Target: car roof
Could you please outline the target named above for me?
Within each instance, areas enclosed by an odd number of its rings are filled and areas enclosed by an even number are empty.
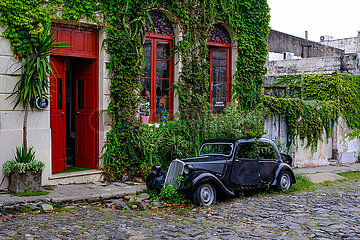
[[[266,142],[270,143],[271,141],[270,139],[264,138],[224,138],[220,139],[212,139],[204,141],[203,143],[230,143],[234,144],[239,141],[242,142],[254,142],[255,140],[261,142]]]

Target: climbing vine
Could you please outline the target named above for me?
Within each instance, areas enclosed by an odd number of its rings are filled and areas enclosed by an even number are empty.
[[[288,95],[293,98],[276,98],[265,96],[264,105],[269,108],[271,114],[280,114],[288,121],[288,133],[291,138],[298,137],[303,140],[307,138],[307,146],[311,146],[312,150],[316,150],[318,141],[323,139],[324,130],[328,138],[335,123],[340,115],[344,118],[349,128],[355,131],[349,136],[359,136],[360,124],[360,76],[356,75],[339,74],[337,71],[332,74],[320,74],[294,75],[279,77],[276,86],[282,85],[288,87]]]
[[[140,146],[135,141],[136,137],[141,133],[142,129],[136,116],[139,102],[140,76],[142,72],[142,46],[146,31],[146,21],[149,16],[148,11],[157,11],[170,15],[173,24],[179,26],[182,37],[176,44],[173,50],[173,54],[178,54],[182,66],[179,78],[174,88],[179,96],[180,104],[179,108],[180,116],[187,129],[187,139],[198,139],[197,134],[200,124],[212,119],[208,102],[209,94],[209,69],[207,40],[215,23],[224,23],[233,37],[233,46],[237,46],[237,60],[234,69],[232,89],[232,95],[238,102],[240,109],[247,111],[254,109],[262,100],[262,86],[265,70],[264,65],[267,53],[267,46],[265,39],[269,30],[269,10],[266,0],[196,0],[192,1],[182,0],[100,0],[96,2],[87,0],[83,1],[67,0],[5,0],[0,3],[0,23],[6,28],[3,36],[9,39],[16,58],[23,58],[36,43],[33,39],[41,38],[44,24],[49,23],[55,19],[67,20],[78,25],[81,18],[86,18],[95,23],[106,32],[106,39],[103,44],[111,60],[106,64],[111,80],[111,100],[107,110],[112,119],[112,128],[108,133],[103,156],[105,167],[112,176],[118,177],[127,172],[133,172],[144,160],[139,157]]]

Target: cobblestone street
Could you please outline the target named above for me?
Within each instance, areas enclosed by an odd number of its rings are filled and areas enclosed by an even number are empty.
[[[334,182],[328,186],[320,185],[313,191],[291,194],[283,194],[264,197],[257,197],[251,196],[222,202],[210,208],[194,208],[187,211],[183,209],[177,210],[167,208],[159,210],[135,211],[122,211],[105,208],[101,205],[86,206],[80,205],[66,206],[65,211],[48,214],[34,214],[2,215],[0,222],[0,239],[154,239],[360,239],[360,182],[353,182]]]

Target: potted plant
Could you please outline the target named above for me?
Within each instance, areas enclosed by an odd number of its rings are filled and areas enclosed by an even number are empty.
[[[140,98],[140,122],[143,123],[148,124],[150,116],[150,104],[149,102],[145,102],[144,98]]]
[[[168,119],[169,113],[168,111],[163,111],[160,113],[161,119],[161,121],[165,123]]]
[[[35,102],[38,97],[41,99],[46,95],[49,87],[49,75],[54,73],[49,61],[49,56],[54,53],[55,48],[65,47],[61,43],[57,43],[52,39],[56,30],[52,34],[50,31],[50,24],[46,25],[43,24],[45,29],[39,35],[38,41],[34,43],[27,53],[22,59],[23,60],[20,67],[16,71],[22,72],[19,74],[11,74],[19,78],[19,79],[14,88],[13,93],[8,97],[15,97],[14,109],[19,105],[24,106],[23,137],[23,143],[21,147],[16,148],[15,161],[6,161],[3,166],[3,170],[5,175],[9,176],[9,189],[17,193],[27,190],[33,191],[40,190],[41,184],[41,173],[44,166],[42,162],[35,160],[35,151],[32,147],[28,147],[27,138],[27,125],[29,109],[33,110],[35,107]],[[38,186],[33,186],[31,182],[38,183]]]
[[[13,192],[17,193],[21,193],[25,191],[41,191],[41,174],[44,167],[44,163],[35,159],[35,152],[32,147],[27,148],[26,146],[16,147],[15,159],[6,161],[3,165],[3,170],[5,175],[9,177],[9,185],[8,189]]]

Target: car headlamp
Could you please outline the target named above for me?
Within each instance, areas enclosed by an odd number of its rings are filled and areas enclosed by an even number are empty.
[[[185,165],[183,171],[183,172],[185,175],[189,174],[190,171],[192,167],[193,166]]]
[[[153,169],[151,170],[153,174],[158,175],[159,174],[161,170],[161,166],[159,165],[155,165],[151,168]]]

